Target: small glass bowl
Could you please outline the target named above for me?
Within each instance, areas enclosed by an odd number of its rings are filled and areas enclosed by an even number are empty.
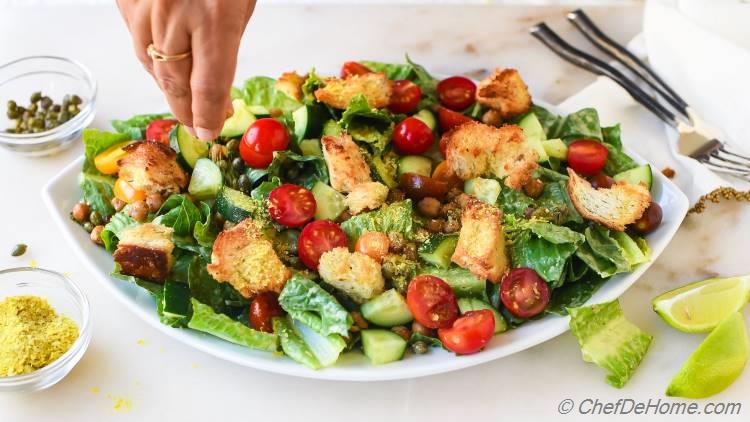
[[[31,56],[12,61],[0,66],[0,146],[25,156],[42,156],[56,153],[71,145],[80,138],[81,132],[94,120],[97,86],[89,70],[79,63],[66,58],[53,56]],[[8,100],[14,100],[21,106],[27,107],[31,93],[38,91],[53,99],[54,103],[60,103],[65,95],[78,95],[83,101],[81,111],[70,120],[59,126],[39,133],[25,134],[8,133],[6,130],[14,125],[14,121],[6,116]]]
[[[0,392],[28,392],[42,390],[55,384],[67,375],[83,356],[90,342],[92,329],[90,319],[89,303],[79,287],[71,280],[62,274],[45,269],[24,267],[0,270],[0,301],[10,296],[31,295],[45,298],[57,313],[71,318],[79,328],[79,336],[70,349],[56,360],[47,366],[27,374],[14,376],[0,376]]]

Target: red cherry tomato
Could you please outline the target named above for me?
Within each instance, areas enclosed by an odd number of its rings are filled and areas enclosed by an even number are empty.
[[[467,108],[472,105],[475,101],[476,86],[473,81],[467,78],[459,76],[455,76],[442,80],[437,86],[437,90],[440,103],[444,106],[454,110],[462,110]]]
[[[652,232],[658,228],[661,223],[663,216],[662,208],[657,202],[651,202],[648,208],[644,212],[642,216],[633,224],[633,229],[640,234],[647,234]]]
[[[355,251],[365,254],[377,261],[381,263],[386,254],[387,256],[390,246],[390,240],[386,234],[379,232],[366,232],[357,239],[355,246]]]
[[[417,106],[421,98],[422,93],[420,87],[414,83],[408,80],[397,80],[392,83],[393,90],[388,109],[395,113],[402,113],[404,114],[412,112]]]
[[[270,333],[273,332],[272,317],[280,317],[285,315],[285,311],[281,307],[278,302],[278,295],[274,292],[269,291],[258,294],[251,303],[249,309],[249,320],[252,327],[258,330]]]
[[[348,247],[348,238],[344,231],[340,228],[338,224],[328,220],[317,220],[306,225],[300,234],[298,240],[298,256],[304,265],[313,270],[317,270],[321,255],[337,247]]]
[[[288,146],[289,140],[289,135],[285,126],[280,122],[272,118],[263,118],[255,121],[245,132],[240,143],[240,155],[247,165],[254,168],[266,168],[271,162],[273,158],[273,152],[285,150]]]
[[[602,143],[595,140],[587,139],[575,140],[568,148],[567,158],[568,166],[580,174],[591,176],[602,171],[606,163],[608,156],[608,150]]]
[[[341,69],[340,75],[343,80],[351,76],[356,75],[361,75],[373,72],[367,67],[357,62],[353,61],[348,61],[350,62],[345,62]]]
[[[440,127],[443,132],[447,132],[456,127],[464,123],[472,121],[470,117],[455,111],[449,109],[445,107],[439,106],[437,110],[438,114],[438,119]],[[441,139],[441,151],[444,152],[443,143]]]
[[[411,280],[407,289],[407,304],[416,321],[421,324],[429,328],[446,328],[451,326],[458,316],[459,312],[456,299],[452,290],[448,284],[440,278],[430,275],[419,275]]]
[[[465,314],[456,320],[450,328],[442,328],[438,330],[438,334],[439,338],[445,347],[458,354],[471,354],[480,351],[491,339],[494,333],[495,323],[493,312],[487,309],[470,311]]]
[[[408,117],[396,125],[394,129],[393,140],[396,147],[400,153],[407,155],[411,154],[416,155],[426,152],[431,146],[434,140],[432,130],[422,121],[414,117]]]
[[[271,191],[268,198],[269,202],[268,210],[272,219],[278,223],[290,227],[299,227],[313,218],[316,210],[316,202],[312,192],[303,187],[292,184],[283,184]]]
[[[500,288],[500,295],[502,303],[508,310],[512,314],[520,318],[529,318],[539,314],[544,310],[548,303],[550,298],[550,292],[547,284],[533,269],[527,268],[517,268],[510,271],[502,280]]]
[[[146,140],[158,142],[169,146],[169,133],[178,122],[176,120],[168,119],[161,119],[159,120],[155,120],[149,123],[146,129]]]
[[[590,177],[590,182],[593,187],[598,189],[601,188],[611,188],[614,184],[614,179],[604,173],[600,172]]]

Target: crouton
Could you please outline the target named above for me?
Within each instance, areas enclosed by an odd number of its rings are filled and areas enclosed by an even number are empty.
[[[264,238],[261,225],[249,217],[230,229],[222,231],[215,240],[212,251],[211,262],[207,267],[208,272],[219,282],[229,282],[244,298],[249,298],[258,293],[267,291],[280,292],[291,275],[290,269],[285,266],[276,254],[270,241]]]
[[[517,70],[513,69],[502,69],[498,68],[489,76],[480,82],[477,88],[476,94],[476,98],[479,103],[491,109],[499,111],[504,119],[508,119],[528,112],[531,108],[532,102],[528,89]]]
[[[347,248],[339,247],[325,253],[321,256],[318,271],[323,280],[335,288],[340,290],[356,302],[361,304],[383,292],[385,283],[381,271],[381,265],[369,256],[358,252],[350,253]]]
[[[349,208],[350,214],[355,215],[367,210],[375,210],[384,204],[389,192],[388,187],[378,182],[366,182],[355,186],[350,192],[346,198],[346,203]]]
[[[276,89],[297,100],[301,100],[303,95],[302,86],[306,80],[306,76],[301,76],[294,71],[292,72],[285,72],[279,77],[275,85]]]
[[[374,108],[383,108],[388,106],[392,92],[392,85],[384,73],[368,73],[361,75],[354,75],[344,79],[333,78],[326,81],[325,86],[316,90],[314,94],[317,100],[337,109],[346,109],[353,98],[360,94],[364,95],[369,105]]]
[[[365,160],[361,152],[350,136],[346,134],[342,134],[337,136],[323,136],[321,142],[323,153],[328,169],[331,186],[336,190],[340,192],[349,192],[353,190],[355,186],[367,182],[371,182],[370,169]]]
[[[610,188],[593,188],[589,182],[581,177],[573,170],[568,168],[569,179],[567,186],[567,190],[575,208],[584,218],[601,224],[613,230],[624,231],[626,226],[633,223],[640,218],[651,202],[651,197],[649,189],[642,185],[636,185],[623,182],[618,182]]]
[[[444,134],[446,146],[446,159],[450,168],[459,178],[466,180],[478,177],[484,177],[493,176],[501,179],[505,177],[505,184],[514,189],[518,189],[530,180],[532,172],[537,166],[538,153],[531,148],[525,141],[522,128],[514,125],[507,125],[497,128],[478,122],[467,122]]]
[[[462,225],[459,235],[457,246],[451,258],[452,262],[468,270],[478,277],[498,284],[508,267],[508,258],[506,252],[505,239],[501,224],[502,218],[502,213],[498,208],[471,197],[466,199],[466,204],[462,212],[461,221]]]
[[[155,282],[164,282],[172,269],[173,261],[172,253],[175,245],[172,240],[173,229],[155,223],[146,223],[123,230],[120,234],[117,248],[113,255],[115,261],[119,265],[121,274],[133,276]]]
[[[177,164],[176,152],[168,146],[157,142],[145,141],[133,143],[123,148],[128,154],[118,161],[119,170],[118,176],[129,183],[134,189],[143,191],[147,194],[159,194],[165,197],[173,193],[178,193],[187,187],[189,180],[187,173]]]

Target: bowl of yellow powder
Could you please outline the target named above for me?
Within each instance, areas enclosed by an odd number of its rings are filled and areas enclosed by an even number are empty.
[[[12,268],[0,271],[0,391],[35,391],[50,387],[66,376],[80,360],[87,349],[91,336],[89,303],[79,287],[65,275],[53,271],[37,268]]]

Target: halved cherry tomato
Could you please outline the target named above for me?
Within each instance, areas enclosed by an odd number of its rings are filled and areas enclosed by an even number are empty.
[[[146,140],[158,142],[169,146],[169,134],[173,127],[178,123],[177,120],[169,119],[161,119],[159,120],[155,120],[149,123],[146,129]]]
[[[632,226],[635,231],[641,234],[647,234],[653,232],[661,223],[663,216],[662,207],[657,203],[652,201],[649,206],[644,212],[643,214]]]
[[[455,321],[451,327],[447,328],[442,328],[438,330],[438,336],[445,347],[458,354],[470,354],[478,352],[490,341],[494,333],[495,325],[495,320],[492,311],[486,309],[481,310],[469,311]]]
[[[251,326],[257,330],[270,333],[273,332],[272,318],[284,316],[285,312],[278,303],[278,297],[277,293],[268,291],[260,293],[252,300],[249,309],[249,319]]]
[[[382,262],[383,259],[388,253],[390,245],[390,240],[386,234],[379,232],[366,232],[357,239],[355,246],[355,251],[362,253],[369,256],[378,262]]]
[[[587,139],[575,140],[568,148],[567,158],[568,166],[580,174],[591,176],[602,171],[606,163],[608,156],[608,149],[602,143],[595,140]]]
[[[467,108],[472,105],[475,101],[476,86],[473,81],[467,78],[459,76],[455,76],[442,80],[437,86],[437,90],[440,103],[444,106],[454,110],[462,110]]]
[[[422,121],[414,117],[408,117],[396,125],[394,129],[393,138],[394,143],[399,152],[406,155],[416,155],[424,153],[431,147],[434,140],[432,130]]]
[[[443,132],[447,132],[455,127],[467,122],[474,120],[469,117],[465,115],[442,106],[438,106],[437,109],[438,116],[438,120],[440,127]],[[444,155],[444,147],[441,139],[441,151]]]
[[[593,188],[611,188],[614,183],[614,179],[602,172],[600,172],[590,177],[590,182]]]
[[[289,134],[284,124],[272,118],[263,118],[255,121],[246,131],[243,136],[239,146],[240,154],[242,158],[248,166],[255,168],[267,168],[273,159],[273,152],[285,150],[288,146],[289,142]]]
[[[348,239],[346,233],[342,230],[338,224],[328,220],[317,220],[306,225],[300,234],[298,240],[298,256],[304,265],[313,270],[317,270],[321,255],[337,247],[348,247]]]
[[[113,145],[96,155],[94,159],[94,163],[97,170],[104,174],[116,174],[119,170],[118,161],[129,153],[123,149],[134,141],[125,141]]]
[[[419,86],[408,80],[395,80],[392,85],[393,89],[388,108],[395,113],[402,113],[404,114],[412,112],[417,106],[421,98],[422,92]]]
[[[415,173],[403,173],[399,180],[399,184],[406,196],[412,199],[417,200],[427,197],[432,197],[438,199],[442,199],[447,193],[449,189],[448,183],[444,181],[436,180],[430,177],[422,176]]]
[[[550,298],[550,292],[547,284],[532,268],[517,268],[510,271],[502,280],[500,288],[500,296],[503,304],[512,315],[521,318],[529,318],[539,314],[544,310],[548,303]]]
[[[412,314],[417,322],[429,328],[446,328],[451,326],[458,316],[459,312],[457,302],[454,294],[450,286],[440,278],[430,275],[423,274],[412,279],[409,283],[407,290],[407,304]]]
[[[448,186],[449,191],[452,187],[457,187],[463,185],[463,181],[455,174],[448,164],[448,162],[444,160],[438,164],[433,172],[432,177],[433,180],[439,182],[445,182]]]
[[[146,199],[146,194],[144,191],[136,189],[127,181],[123,179],[118,178],[114,185],[114,196],[124,202],[129,204],[134,202],[141,201]]]
[[[301,226],[305,223],[313,218],[316,210],[316,202],[312,192],[305,188],[294,184],[282,184],[271,191],[268,198],[269,202],[268,210],[272,219],[278,223],[292,228]]]
[[[343,80],[353,75],[361,75],[373,72],[367,67],[357,62],[353,61],[345,62],[341,69],[340,75]]]

